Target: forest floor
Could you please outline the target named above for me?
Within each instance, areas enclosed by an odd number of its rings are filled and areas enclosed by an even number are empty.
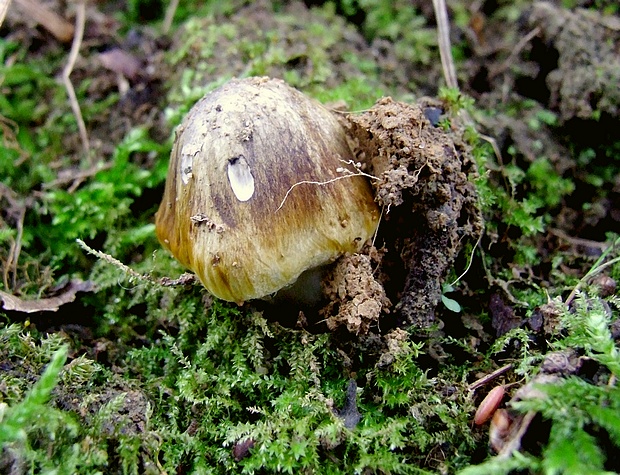
[[[620,228],[620,8],[614,0],[448,2],[450,42],[459,88],[446,87],[432,4],[424,1],[268,2],[207,2],[201,6],[181,4],[168,23],[164,4],[156,1],[77,3],[49,2],[34,9],[14,0],[0,29],[0,392],[0,473],[25,473],[607,473],[620,471],[619,308]],[[254,76],[277,77],[327,106],[346,129],[359,168],[369,179],[382,215],[377,232],[359,253],[344,256],[328,267],[322,281],[323,302],[315,307],[252,301],[238,305],[213,298],[156,240],[155,215],[162,199],[176,128],[197,100],[233,79]],[[70,50],[83,13],[85,21],[78,54],[72,62]],[[58,15],[56,31],[50,26],[48,9]]]

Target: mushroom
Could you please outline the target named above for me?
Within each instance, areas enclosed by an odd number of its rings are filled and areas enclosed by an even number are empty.
[[[280,80],[254,77],[232,81],[206,95],[194,105],[176,132],[163,199],[156,216],[156,230],[159,240],[185,266],[192,270],[211,293],[224,300],[240,303],[248,300],[268,297],[295,282],[304,271],[325,265],[345,253],[356,253],[376,230],[380,214],[369,182],[353,165],[353,154],[348,145],[346,133],[333,113],[316,101],[307,97]]]

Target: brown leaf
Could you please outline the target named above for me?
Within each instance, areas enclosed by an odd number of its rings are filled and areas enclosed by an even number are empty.
[[[72,280],[64,287],[59,295],[53,297],[30,300],[25,300],[0,290],[0,301],[3,303],[2,308],[5,310],[9,310],[26,313],[35,313],[45,311],[57,311],[60,306],[71,302],[75,300],[75,296],[77,292],[89,292],[93,290],[94,286],[91,281]]]

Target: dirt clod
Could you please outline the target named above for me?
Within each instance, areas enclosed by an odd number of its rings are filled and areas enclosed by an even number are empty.
[[[345,324],[349,332],[356,334],[363,334],[367,333],[371,325],[377,323],[383,311],[388,312],[392,305],[385,293],[383,286],[374,276],[370,256],[362,254],[354,254],[340,259],[330,274],[323,282],[324,294],[329,298],[329,303],[321,312],[326,315],[328,328],[332,330]]]
[[[441,284],[466,239],[477,239],[482,229],[482,219],[477,203],[477,195],[471,179],[478,174],[468,147],[456,133],[433,126],[426,116],[425,105],[397,102],[388,97],[378,101],[372,109],[360,114],[352,114],[348,117],[354,148],[360,160],[368,165],[369,171],[376,179],[373,184],[377,201],[383,208],[383,220],[379,228],[378,240],[384,242],[388,250],[382,262],[384,274],[390,276],[384,280],[388,298],[398,302],[399,324],[427,328],[435,320],[435,309],[441,297]]]
[[[595,111],[604,112],[617,117],[620,110],[620,91],[617,85],[620,80],[620,56],[617,51],[620,40],[620,25],[617,18],[605,16],[591,10],[579,9],[572,11],[556,6],[549,2],[536,2],[529,17],[531,26],[540,28],[542,38],[550,49],[558,53],[557,67],[550,72],[546,79],[548,87],[551,92],[550,105],[559,109],[562,119],[567,120],[572,118],[591,119]]]

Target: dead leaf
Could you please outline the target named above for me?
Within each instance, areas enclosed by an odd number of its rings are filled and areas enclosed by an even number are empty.
[[[53,297],[30,300],[25,300],[0,290],[0,300],[3,304],[2,309],[26,313],[34,313],[46,311],[57,311],[60,306],[74,301],[77,292],[89,292],[93,290],[94,286],[91,281],[72,280],[64,287],[59,295]]]

